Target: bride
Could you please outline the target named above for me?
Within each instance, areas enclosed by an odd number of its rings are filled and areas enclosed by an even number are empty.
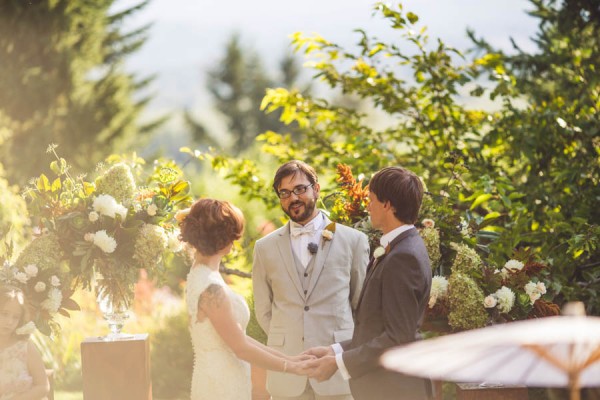
[[[219,273],[219,267],[222,257],[230,252],[234,241],[240,238],[244,227],[244,217],[240,210],[229,202],[212,199],[200,199],[194,203],[190,209],[177,215],[181,231],[180,239],[194,249],[194,262],[187,277],[186,292],[186,301],[190,322],[190,329],[194,354],[194,365],[191,394],[191,400],[251,400],[251,383],[249,363],[254,364],[266,369],[287,373],[305,374],[302,361],[312,357],[304,355],[291,357],[263,345],[245,334],[245,330],[250,316],[248,307],[243,297],[230,289]]]

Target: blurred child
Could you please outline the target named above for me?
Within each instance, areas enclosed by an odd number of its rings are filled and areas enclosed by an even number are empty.
[[[49,390],[49,383],[41,355],[35,345],[29,338],[28,328],[33,328],[33,323],[28,323],[28,317],[25,305],[23,292],[14,286],[0,285],[0,400],[45,400]]]

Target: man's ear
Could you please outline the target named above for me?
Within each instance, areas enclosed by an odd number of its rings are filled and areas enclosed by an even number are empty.
[[[316,181],[313,185],[313,189],[315,192],[316,197],[319,197],[320,193],[320,184],[317,182]]]

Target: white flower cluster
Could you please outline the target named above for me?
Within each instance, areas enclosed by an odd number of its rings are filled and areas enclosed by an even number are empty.
[[[30,321],[15,330],[16,335],[30,335],[34,333],[36,329],[35,323],[32,321]]]
[[[514,305],[515,299],[515,294],[509,287],[503,286],[492,294],[487,296],[484,300],[484,308],[493,308],[497,306],[498,310],[503,313],[507,313],[510,312]]]
[[[526,293],[529,297],[532,305],[547,291],[544,283],[542,282],[535,282],[531,281],[526,284],[524,289]]]
[[[520,271],[524,266],[525,265],[521,262],[517,260],[511,259],[505,263],[504,268],[505,269],[509,271]]]
[[[96,197],[93,202],[92,206],[95,213],[113,218],[117,215],[120,215],[122,220],[125,220],[127,213],[127,208],[121,204],[116,201],[111,195],[103,194]],[[88,217],[92,223],[98,219],[98,215],[93,215],[93,211]]]
[[[117,247],[117,243],[115,239],[107,234],[106,230],[101,230],[96,232],[93,236],[92,240],[93,244],[100,248],[103,252],[108,253],[113,253]]]
[[[430,294],[429,305],[428,303],[430,309],[434,307],[438,299],[446,296],[448,291],[448,281],[445,277],[436,275],[432,279],[431,289]]]
[[[42,308],[53,314],[57,312],[62,302],[62,293],[59,289],[55,288],[51,288],[48,293],[48,298],[41,303]]]

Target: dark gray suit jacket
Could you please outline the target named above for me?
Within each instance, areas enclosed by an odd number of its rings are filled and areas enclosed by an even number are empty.
[[[355,400],[420,400],[428,398],[429,381],[385,370],[380,364],[380,357],[387,349],[416,340],[421,321],[429,300],[432,274],[428,255],[424,244],[416,228],[412,228],[402,233],[390,243],[390,252],[383,256],[372,266],[370,262],[356,313],[354,334],[351,340],[340,343],[344,351],[342,357],[350,376],[350,389]]]

